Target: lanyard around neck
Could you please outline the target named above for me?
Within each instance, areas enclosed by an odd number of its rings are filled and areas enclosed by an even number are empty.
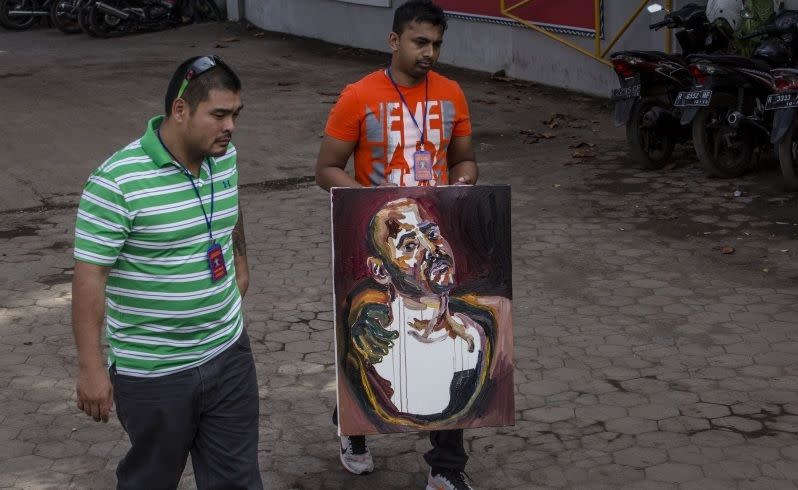
[[[420,141],[423,148],[425,140],[425,133],[427,117],[428,93],[428,76],[425,76],[425,100],[422,108],[423,118],[423,127],[420,127],[415,118],[407,102],[398,85],[392,76],[391,68],[387,68],[386,74],[396,90],[402,102],[406,108],[414,124],[422,135]]]
[[[163,141],[160,134],[160,130],[157,130],[156,133],[162,146],[169,154],[175,164],[179,166],[183,173],[189,180],[196,195],[207,227],[210,240],[212,244],[214,241],[212,229],[212,222],[214,210],[214,198],[213,173],[213,166],[209,163],[208,165],[211,189],[210,210],[210,216],[206,213],[199,190],[194,181],[194,177],[185,166],[180,163],[166,146]]]

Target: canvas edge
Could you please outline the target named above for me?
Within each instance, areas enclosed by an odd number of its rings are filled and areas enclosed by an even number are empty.
[[[330,211],[330,227],[331,231],[330,236],[331,258],[331,273],[333,328],[332,332],[333,338],[333,357],[335,368],[336,406],[338,409],[338,424],[336,425],[337,435],[340,437],[342,433],[341,428],[340,405],[340,393],[339,374],[338,357],[337,334],[337,322],[338,324],[335,272],[336,261],[335,254],[334,206],[333,202],[334,194],[338,188],[331,188],[329,193]]]

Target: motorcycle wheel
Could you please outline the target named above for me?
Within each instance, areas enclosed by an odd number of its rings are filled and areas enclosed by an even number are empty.
[[[0,0],[0,25],[9,30],[25,30],[34,25],[37,20],[37,16],[11,16],[10,12],[17,10],[34,10],[37,6],[33,0]]]
[[[86,7],[86,16],[89,28],[89,34],[95,37],[102,38],[107,38],[117,33],[117,28],[122,21],[116,17],[110,16],[98,8],[95,1]],[[124,2],[116,0],[104,0],[105,3],[121,10],[127,6]]]
[[[215,0],[195,0],[194,11],[194,22],[218,22],[222,20],[222,14]]]
[[[798,191],[798,120],[793,120],[789,130],[779,144],[778,151],[779,161],[786,188],[792,191]]]
[[[98,37],[93,31],[93,29],[89,21],[89,11],[93,8],[94,2],[93,0],[88,0],[86,1],[79,1],[78,6],[78,23],[82,31],[92,37]]]
[[[66,34],[73,34],[81,32],[81,28],[78,19],[79,10],[76,0],[53,0],[51,7],[50,16],[51,22],[57,29]]]
[[[692,128],[694,146],[699,159],[703,164],[708,175],[713,177],[728,178],[738,177],[747,171],[751,165],[754,147],[753,133],[744,127],[732,128],[726,119],[731,107],[727,104],[721,104],[701,109],[696,116]]]
[[[632,109],[629,121],[626,125],[628,142],[632,159],[642,165],[644,169],[655,170],[664,167],[669,161],[675,146],[674,133],[665,130],[657,126],[653,110],[658,107],[664,110],[671,109],[659,101],[651,98],[637,99]]]

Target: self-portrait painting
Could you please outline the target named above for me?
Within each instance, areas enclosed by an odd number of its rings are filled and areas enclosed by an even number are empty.
[[[391,187],[332,190],[333,260],[339,430],[348,435],[513,425],[514,417],[512,352],[513,344],[511,307],[510,190],[508,186],[448,186],[440,187]]]

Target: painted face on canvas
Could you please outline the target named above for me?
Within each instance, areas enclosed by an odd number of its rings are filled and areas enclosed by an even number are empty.
[[[382,228],[380,250],[391,274],[398,274],[402,277],[394,277],[393,282],[401,290],[403,284],[418,292],[439,295],[449,291],[454,284],[455,266],[451,247],[443,236],[437,223],[429,217],[428,213],[414,201],[408,199],[392,203],[386,206],[380,214],[384,224]]]

